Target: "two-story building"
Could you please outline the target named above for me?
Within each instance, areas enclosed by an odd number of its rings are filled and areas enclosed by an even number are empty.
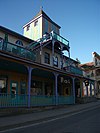
[[[93,60],[94,61],[83,64],[79,65],[81,66],[82,69],[83,67],[83,72],[84,76],[92,79],[95,80],[95,89],[96,97],[99,98],[100,98],[100,55],[98,53],[94,52],[92,54]]]
[[[91,97],[95,95],[92,93],[94,90],[94,80],[84,77],[81,69],[78,62],[70,58],[70,50],[69,41],[61,36],[59,30],[61,26],[58,25],[49,18],[43,10],[40,11],[33,19],[23,26],[24,30],[24,36],[4,27],[0,26],[0,107],[21,107],[44,106],[48,105],[71,104],[75,104],[75,103],[79,97],[88,97],[86,81],[87,79],[89,82],[90,88],[90,92]],[[65,50],[67,51],[68,55],[64,55]]]

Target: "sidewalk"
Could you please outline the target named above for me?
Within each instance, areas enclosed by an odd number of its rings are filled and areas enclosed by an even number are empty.
[[[85,104],[70,105],[64,106],[57,108],[52,108],[40,109],[38,107],[36,111],[36,108],[32,110],[32,109],[30,110],[34,113],[23,114],[17,115],[11,115],[11,114],[8,116],[3,116],[5,117],[1,116],[0,119],[0,130],[6,129],[14,127],[19,127],[17,126],[25,125],[41,121],[42,120],[44,120],[58,116],[61,116],[65,114],[68,114],[83,110],[94,107],[99,106],[100,106],[100,100],[96,102],[93,102]]]

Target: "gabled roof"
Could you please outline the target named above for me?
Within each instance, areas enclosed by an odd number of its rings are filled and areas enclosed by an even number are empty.
[[[22,27],[24,27],[31,23],[35,20],[42,15],[43,15],[43,17],[47,19],[49,21],[55,25],[59,28],[61,28],[61,27],[50,19],[50,17],[48,17],[48,16],[41,8],[40,10],[36,16],[29,22]]]

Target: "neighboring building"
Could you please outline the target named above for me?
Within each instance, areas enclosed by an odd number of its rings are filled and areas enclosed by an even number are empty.
[[[95,80],[95,91],[97,98],[100,98],[100,55],[98,53],[94,52],[92,54],[93,58],[93,62],[91,62],[83,64],[80,65],[84,72],[83,71],[84,76],[92,79]]]
[[[55,23],[41,10],[39,14],[30,22],[29,22],[31,28],[31,34],[27,34],[27,37],[21,35],[4,27],[0,26],[0,107],[19,107],[26,106],[24,107],[39,106],[53,105],[64,104],[75,104],[78,98],[88,97],[87,89],[87,85],[85,85],[86,80],[88,80],[90,86],[90,97],[94,96],[94,93],[92,93],[92,89],[94,92],[94,80],[84,77],[81,69],[78,62],[70,58],[70,52],[69,41],[59,35],[59,26]],[[40,23],[35,25],[37,28],[37,33],[35,34],[36,38],[32,37],[34,33],[35,27],[31,27],[35,23],[34,19],[35,19]],[[68,52],[68,56],[65,56],[62,52],[66,50]],[[52,26],[48,27],[47,29],[47,21]],[[29,25],[24,25],[24,33],[26,28]],[[40,36],[36,37],[38,32]],[[50,27],[53,27],[54,29],[50,29]],[[84,94],[84,87],[86,92]],[[41,30],[43,32],[40,32],[40,28]],[[42,34],[47,33],[44,35]],[[33,41],[38,40],[39,41]]]

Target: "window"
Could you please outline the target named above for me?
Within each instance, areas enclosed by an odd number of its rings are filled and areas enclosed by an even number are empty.
[[[24,95],[26,90],[26,83],[25,82],[21,82],[20,87],[20,94]]]
[[[44,59],[45,57],[44,61],[45,63],[50,64],[50,54],[46,52],[45,51],[45,55]]]
[[[95,65],[97,65],[97,59],[95,57]]]
[[[53,63],[55,64],[53,65],[58,67],[58,57],[56,57],[58,56],[54,57]]]
[[[31,95],[42,95],[42,82],[40,81],[31,80]]]
[[[22,41],[18,40],[15,42],[17,45],[23,46],[23,45]]]
[[[2,43],[4,39],[0,37],[0,43]]]
[[[7,78],[0,78],[0,93],[7,93]]]
[[[0,37],[0,49],[2,49],[3,45],[3,43],[4,39]]]
[[[37,19],[34,23],[34,27],[38,25],[38,21]]]
[[[27,32],[30,28],[30,24],[28,24],[26,28],[26,30]]]
[[[91,77],[94,77],[94,74],[92,70],[91,75]]]

